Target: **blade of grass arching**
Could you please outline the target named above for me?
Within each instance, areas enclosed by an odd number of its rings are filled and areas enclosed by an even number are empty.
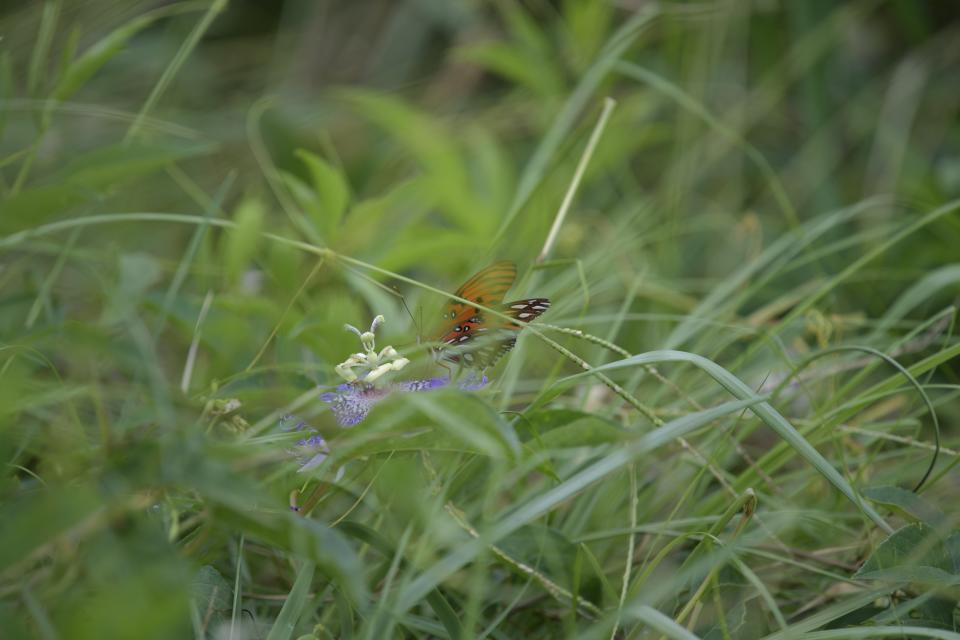
[[[13,82],[13,65],[12,56],[9,51],[2,51],[0,54],[0,141],[2,141],[6,128],[8,114],[15,89]],[[6,180],[0,179],[0,195],[6,191]],[[1,167],[3,160],[0,160]]]
[[[802,638],[806,640],[811,632],[832,622],[848,614],[872,603],[879,597],[887,596],[899,587],[895,585],[887,585],[873,589],[866,589],[846,599],[828,606],[809,617],[799,620],[793,620],[788,628],[763,637],[762,640],[793,640]]]
[[[59,636],[54,625],[42,603],[34,596],[28,584],[25,582],[21,588],[21,598],[35,625],[38,635],[41,640],[58,640]]]
[[[66,67],[63,75],[59,78],[50,95],[51,100],[45,105],[45,113],[49,114],[57,104],[67,99],[77,91],[112,58],[119,53],[131,38],[160,19],[198,10],[205,3],[188,1],[171,4],[146,12],[115,29],[89,47]]]
[[[5,113],[22,112],[31,112],[47,109],[52,113],[60,113],[101,120],[106,123],[115,122],[131,123],[136,114],[119,109],[97,104],[93,105],[78,103],[23,99],[5,99],[0,110],[0,120]],[[174,122],[148,117],[143,124],[153,132],[195,142],[210,141],[202,132]],[[9,164],[8,156],[0,160],[0,165]],[[3,57],[0,53],[0,62]]]
[[[656,609],[644,604],[634,604],[625,609],[622,617],[642,624],[673,640],[699,640],[699,637],[689,631],[675,621]]]
[[[630,583],[631,571],[634,562],[635,536],[631,534],[628,538],[627,549],[618,606],[619,611],[623,609],[626,599]],[[637,477],[635,465],[628,465],[628,471],[629,489],[628,493],[629,525],[630,529],[634,529],[637,525]],[[615,640],[619,626],[618,620],[611,631],[610,640]]]
[[[638,438],[633,442],[621,445],[604,457],[553,488],[526,501],[510,511],[507,515],[484,531],[479,532],[480,538],[469,541],[448,553],[401,589],[397,597],[397,612],[405,612],[415,605],[432,589],[497,541],[547,513],[557,506],[590,486],[622,468],[637,458],[704,426],[717,419],[765,401],[763,397],[752,396],[746,399],[728,402],[704,411],[686,415]]]
[[[43,5],[38,33],[30,58],[27,74],[27,94],[31,97],[38,97],[41,76],[46,76],[46,68],[51,44],[58,19],[61,10],[62,0],[51,0]],[[47,119],[38,113],[35,121],[36,127],[36,133],[32,143],[27,147],[25,157],[15,178],[11,190],[11,195],[16,195],[22,187],[30,171],[38,149],[45,135],[47,123]]]
[[[243,556],[243,551],[245,536],[242,532],[239,539],[237,551],[234,589],[228,640],[234,640],[235,636],[235,626],[239,617],[240,603],[240,591]]]
[[[289,640],[294,632],[297,624],[309,600],[309,593],[316,567],[315,563],[308,561],[304,561],[298,570],[296,579],[278,615],[267,636],[267,640]]]
[[[822,475],[878,526],[889,534],[893,530],[874,509],[861,498],[843,477],[772,405],[765,401],[752,407],[751,411],[778,434],[789,446],[805,459]],[[724,368],[707,359],[695,354],[679,351],[665,350],[650,352],[597,367],[592,371],[569,377],[563,381],[570,381],[599,372],[628,367],[665,362],[682,362],[695,365],[707,373],[725,389],[736,397],[743,399],[755,397],[751,388]]]
[[[42,307],[50,303],[49,299],[50,291],[54,282],[58,279],[66,260],[82,230],[81,228],[76,228],[70,235],[67,241],[60,252],[54,265],[50,272],[42,284],[36,298],[27,315],[25,322],[25,328],[30,329],[38,317]]]
[[[344,521],[339,525],[339,529],[348,535],[366,543],[386,557],[392,557],[396,556],[396,550],[390,542],[375,529],[354,521]],[[439,589],[435,589],[425,596],[426,602],[434,612],[452,639],[457,639],[463,637],[463,630],[457,614]]]
[[[51,0],[44,3],[38,32],[30,58],[27,75],[26,91],[29,96],[34,97],[38,96],[41,78],[47,75],[47,62],[54,33],[61,9],[62,0]]]
[[[724,280],[707,295],[698,305],[669,335],[664,343],[665,348],[674,349],[684,344],[700,329],[700,325],[704,319],[720,320],[726,313],[731,313],[751,295],[777,275],[782,266],[807,246],[823,235],[884,202],[879,199],[873,199],[825,215],[805,223],[802,227],[785,234],[776,240],[755,259]]]
[[[125,136],[124,141],[128,142],[139,133],[144,120],[166,90],[213,21],[227,6],[228,0],[213,0],[206,12],[187,37],[151,91]]]
[[[396,611],[392,606],[391,591],[398,574],[413,532],[413,525],[409,524],[404,530],[398,542],[386,575],[383,579],[376,605],[372,610],[369,619],[365,626],[365,632],[362,637],[368,640],[376,640],[380,638],[393,637],[394,626],[401,622],[401,614],[407,611]]]
[[[518,573],[535,581],[548,593],[559,602],[571,606],[575,606],[579,615],[591,618],[599,617],[601,610],[591,602],[581,597],[577,597],[534,566],[525,563],[516,559],[497,545],[490,545],[489,549],[494,555]],[[479,539],[481,534],[465,519],[464,513],[448,502],[446,510],[460,526],[469,533],[472,538]]]
[[[735,146],[741,148],[746,156],[754,163],[766,181],[769,189],[785,218],[792,227],[800,226],[796,211],[776,173],[759,150],[750,143],[737,132],[720,121],[703,105],[675,84],[639,65],[621,61],[616,66],[616,70],[626,76],[645,83],[674,101],[679,106],[700,119],[708,126]]]
[[[960,280],[960,264],[956,263],[943,266],[928,272],[899,296],[887,309],[874,329],[872,337],[876,338],[890,329],[910,312],[942,290],[956,285]]]
[[[789,626],[784,616],[776,602],[775,598],[768,588],[754,571],[749,568],[737,555],[733,554],[730,559],[737,569],[754,588],[764,602],[780,628],[785,630]]]
[[[943,640],[960,640],[960,633],[927,627],[913,626],[868,626],[864,627],[829,630],[809,633],[801,637],[805,640],[873,640],[879,638],[915,638],[922,637]]]
[[[133,312],[125,321],[125,325],[140,356],[143,369],[151,392],[158,423],[166,427],[172,427],[175,422],[175,412],[164,368],[161,365],[155,338],[150,332],[142,318]]]
[[[244,372],[249,372],[254,368],[261,358],[281,327],[286,317],[315,276],[322,268],[325,262],[325,257],[320,257],[314,267],[301,284],[281,313],[276,323],[256,354],[244,370]]]
[[[49,97],[40,111],[37,136],[27,149],[26,155],[11,189],[11,195],[16,195],[25,183],[39,149],[48,129],[53,111],[58,104],[67,99],[78,90],[99,70],[111,59],[120,52],[129,39],[160,18],[196,10],[196,2],[184,2],[168,5],[143,14],[122,25],[97,41],[67,65],[51,90]]]
[[[201,305],[194,328],[193,334],[181,378],[180,388],[182,393],[186,394],[189,390],[201,338],[201,330],[213,300],[214,295],[212,290],[208,290]]]
[[[636,13],[613,35],[599,54],[597,59],[584,74],[538,145],[522,173],[513,199],[490,245],[491,249],[496,246],[546,174],[550,161],[565,138],[573,128],[577,119],[613,66],[626,51],[642,30],[659,12],[655,5],[647,4],[644,9]]]
[[[773,328],[773,333],[778,333],[809,311],[815,304],[864,267],[901,241],[927,226],[956,211],[960,208],[960,199],[954,199],[926,214],[914,221],[904,226],[901,230],[854,261],[840,272],[826,281],[820,289],[812,294],[789,313]],[[753,345],[747,351],[744,357],[751,355],[759,346]]]
[[[163,300],[161,316],[158,326],[153,333],[158,336],[162,334],[174,302],[184,281],[185,281],[194,258],[199,250],[204,237],[209,227],[208,223],[197,226],[184,254],[180,261]],[[237,173],[232,171],[223,182],[204,211],[204,217],[209,218],[216,216],[235,179]]]
[[[919,109],[931,72],[930,66],[922,52],[908,54],[895,68],[888,84],[877,119],[877,123],[865,169],[863,193],[867,194],[889,191],[899,183],[905,160],[910,150],[911,136]]]
[[[323,241],[319,234],[289,195],[281,174],[277,168],[262,137],[260,129],[262,117],[272,106],[272,100],[268,98],[263,98],[252,105],[248,113],[246,125],[247,136],[251,150],[275,198],[296,228],[313,244],[320,245]]]
[[[773,392],[772,397],[776,398],[780,389],[784,388],[792,378],[798,372],[817,359],[834,353],[850,351],[867,353],[885,362],[897,370],[918,393],[925,405],[931,417],[934,434],[935,449],[928,468],[913,490],[915,493],[919,491],[930,475],[935,467],[940,447],[940,429],[938,417],[932,402],[923,387],[910,372],[891,357],[873,348],[862,346],[837,346],[818,353],[804,361],[797,369],[780,384],[778,390]]]
[[[799,98],[794,108],[798,108],[800,117],[805,121],[805,129],[820,134],[825,134],[819,144],[811,144],[808,151],[811,165],[823,168],[833,166],[840,155],[835,123],[830,122],[828,112],[834,110],[827,102],[827,88],[831,71],[825,56],[812,61],[804,74],[799,78],[795,89]],[[793,41],[802,39],[805,34],[819,32],[821,25],[829,24],[829,5],[813,3],[794,3],[786,6],[785,25]],[[817,187],[813,193],[814,207],[818,210],[830,210],[839,205],[833,179],[817,180]]]

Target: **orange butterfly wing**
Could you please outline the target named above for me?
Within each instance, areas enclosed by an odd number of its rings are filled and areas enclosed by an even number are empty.
[[[497,318],[488,319],[481,308],[453,300],[445,306],[443,330],[437,342],[459,348],[447,358],[457,361],[463,360],[466,365],[484,367],[492,365],[498,358],[512,349],[516,341],[516,333],[523,325],[549,309],[550,301],[545,298],[535,298],[502,304],[503,298],[512,285],[516,277],[516,266],[510,261],[499,261],[480,271],[457,290],[455,295],[483,306],[500,310],[519,322],[513,323]]]
[[[498,307],[516,278],[516,266],[510,261],[499,261],[478,272],[456,291],[457,296],[490,308]],[[482,322],[483,314],[481,309],[452,299],[445,307],[443,316],[444,324],[441,334],[437,341],[447,344],[455,344],[465,342],[473,337],[470,331],[475,331]]]

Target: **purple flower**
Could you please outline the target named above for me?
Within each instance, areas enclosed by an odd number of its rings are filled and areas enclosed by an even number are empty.
[[[315,434],[297,442],[297,450],[295,453],[301,454],[301,460],[302,464],[298,470],[300,472],[306,471],[320,465],[328,456],[330,451],[325,440],[322,435]],[[340,476],[338,471],[337,480]]]
[[[305,431],[310,435],[298,441],[294,447],[290,449],[289,453],[301,462],[300,472],[311,469],[321,464],[328,456],[330,451],[326,441],[323,437],[304,422],[293,416],[283,416],[280,422],[280,426],[282,430]],[[292,426],[287,425],[295,420],[297,422]]]
[[[320,399],[329,404],[339,424],[343,427],[350,427],[360,423],[377,403],[393,393],[425,392],[449,386],[451,382],[450,378],[434,378],[419,380],[411,380],[374,386],[373,384],[360,382],[348,383],[337,386],[336,391],[321,394]],[[331,453],[326,439],[305,423],[292,416],[285,416],[280,423],[281,429],[288,430],[305,431],[309,435],[297,442],[290,452],[301,464],[297,472],[303,472],[315,468],[325,461]],[[474,377],[467,378],[456,383],[457,388],[467,391],[474,391],[483,388],[489,380],[485,375],[478,379]],[[345,470],[341,466],[337,471],[334,481],[339,480]]]
[[[394,392],[419,392],[428,391],[448,386],[451,382],[450,377],[442,378],[435,377],[423,380],[412,380],[377,386],[364,383],[351,383],[338,385],[336,392],[323,393],[319,398],[329,404],[339,424],[344,427],[351,427],[361,422],[376,404]],[[474,391],[482,388],[489,380],[484,376],[478,380],[473,377],[458,382],[457,387],[466,391]]]

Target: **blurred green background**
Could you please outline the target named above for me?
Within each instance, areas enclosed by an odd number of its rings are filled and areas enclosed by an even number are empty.
[[[381,0],[5,1],[0,6],[0,563],[0,638],[690,638],[959,637],[958,367],[953,308],[960,290],[960,4],[910,1]],[[340,382],[332,368],[361,347],[343,323],[363,328],[383,313],[377,348],[392,345],[413,361],[396,379],[443,376],[423,345],[438,331],[444,298],[475,271],[500,258],[516,261],[520,275],[510,297],[551,297],[552,309],[488,375],[484,390],[394,395],[357,428],[342,430],[318,395]],[[288,413],[325,435],[333,455],[318,468],[301,473]],[[931,463],[939,427],[939,456],[922,490],[912,491]],[[570,381],[568,376],[615,361],[616,368]],[[545,242],[559,216],[557,242]]]

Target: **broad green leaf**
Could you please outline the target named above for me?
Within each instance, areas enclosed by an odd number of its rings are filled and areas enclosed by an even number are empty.
[[[525,51],[512,44],[494,41],[489,41],[468,45],[458,50],[458,59],[475,64],[501,76],[541,97],[555,98],[561,94],[563,89],[563,81],[554,68],[539,63],[540,61],[531,58],[530,52]]]
[[[346,178],[341,170],[328,163],[323,159],[307,150],[299,149],[294,153],[305,165],[310,172],[313,188],[320,205],[318,213],[320,217],[313,220],[323,234],[324,239],[329,243],[335,238],[341,220],[345,212],[350,198],[349,188]]]
[[[201,617],[205,619],[208,615],[212,615],[218,612],[229,611],[232,603],[232,585],[212,565],[203,565],[197,572],[190,585],[194,604]]]
[[[937,527],[943,524],[945,518],[943,513],[940,509],[912,491],[893,486],[883,486],[865,489],[863,495],[873,501],[894,508],[912,520],[926,524],[932,527]]]
[[[909,582],[940,586],[960,586],[960,573],[955,572],[954,558],[951,557],[943,540],[939,537],[934,529],[921,523],[906,526],[896,531],[880,544],[854,576],[861,579],[870,579],[894,582]]]

